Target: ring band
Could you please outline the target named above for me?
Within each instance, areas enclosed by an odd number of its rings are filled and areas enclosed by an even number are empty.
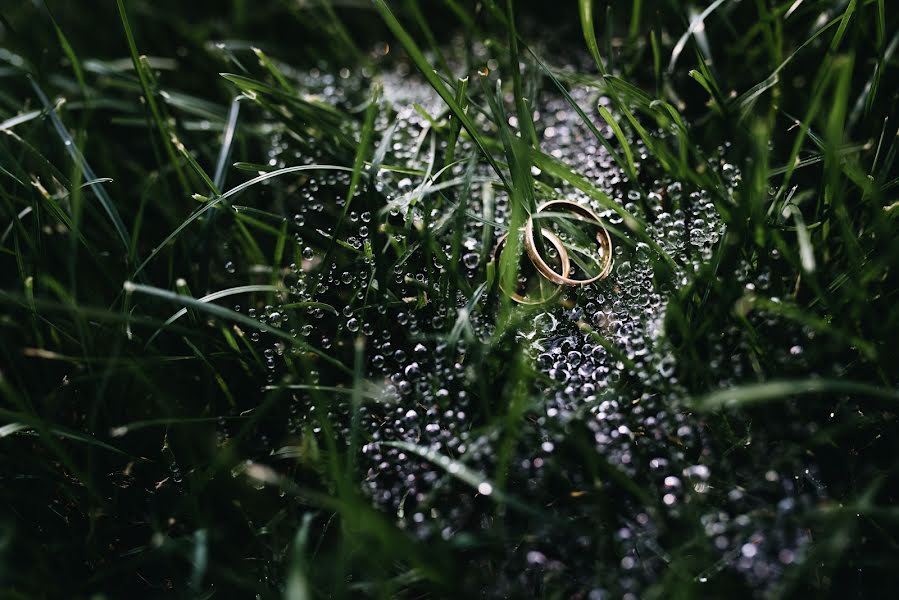
[[[554,233],[546,229],[541,229],[542,236],[549,240],[559,254],[562,268],[562,272],[565,277],[570,273],[570,260],[569,255],[562,242]],[[539,301],[532,301],[514,291],[510,293],[502,288],[502,282],[500,277],[500,289],[508,295],[511,299],[520,304],[529,305],[535,305],[542,304],[556,296],[562,288],[557,288],[550,297]],[[494,261],[496,261],[502,248],[506,242],[509,234],[505,233],[498,241],[494,249],[493,254]],[[533,232],[531,234],[533,238]]]
[[[599,228],[596,238],[601,250],[602,267],[599,274],[593,277],[582,280],[572,279],[568,277],[569,270],[564,269],[562,274],[555,272],[540,255],[535,245],[533,231],[533,217],[529,218],[525,226],[524,235],[524,242],[525,248],[535,267],[539,273],[551,281],[560,285],[573,286],[583,286],[607,277],[611,270],[612,264],[612,248],[611,239],[607,230],[601,224],[599,218],[591,209],[571,201],[563,200],[553,200],[542,204],[537,210],[537,214],[553,206],[573,214],[579,221],[592,222]],[[551,240],[546,234],[550,232],[543,228],[544,236]]]

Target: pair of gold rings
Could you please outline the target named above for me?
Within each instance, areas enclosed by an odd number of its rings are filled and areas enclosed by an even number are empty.
[[[515,301],[522,304],[541,304],[555,297],[564,286],[584,286],[606,278],[611,271],[612,263],[612,245],[609,233],[602,225],[598,216],[588,207],[566,200],[553,200],[544,203],[538,207],[536,214],[529,217],[525,225],[523,232],[525,250],[534,267],[543,278],[559,286],[549,297],[534,301],[514,291],[503,290]],[[553,231],[540,227],[541,235],[548,241],[558,254],[561,272],[556,271],[539,252],[534,236],[534,219],[540,213],[548,213],[543,217],[548,217],[550,213],[568,213],[562,216],[570,216],[579,221],[595,226],[597,230],[595,237],[599,253],[596,262],[600,269],[597,274],[581,279],[570,278],[572,267],[572,259],[563,241]],[[499,241],[494,251],[494,258],[498,256],[508,237],[508,232]]]

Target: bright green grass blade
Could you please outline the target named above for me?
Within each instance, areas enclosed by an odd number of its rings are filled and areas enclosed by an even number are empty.
[[[282,292],[283,288],[272,285],[247,285],[229,288],[209,294],[197,299],[200,302],[208,302],[235,295],[258,292],[277,293]],[[170,325],[189,312],[186,306],[178,311],[166,320],[162,327],[152,334],[145,344],[147,348],[157,336],[162,332],[164,328]],[[332,310],[336,313],[335,309],[328,307]]]
[[[513,6],[513,0],[506,0],[506,15],[510,56],[510,68],[513,80],[513,94],[518,118],[519,128],[522,133],[522,137],[534,147],[538,147],[539,143],[533,120],[533,109],[528,107],[528,99],[524,96],[521,73],[519,62],[519,38],[516,30]]]
[[[171,142],[176,149],[185,159],[197,175],[204,181],[211,192],[215,196],[220,195],[220,191],[212,179],[200,165],[193,156],[176,135],[172,135]]]
[[[834,52],[838,49],[846,32],[858,5],[858,0],[850,0],[840,20],[839,26],[831,42],[830,47],[831,51]]]
[[[511,208],[509,223],[509,235],[499,258],[499,276],[500,288],[510,295],[517,289],[520,258],[523,250],[522,240],[519,233],[524,226],[528,216],[536,212],[533,177],[530,169],[531,159],[527,147],[522,139],[514,135],[509,127],[503,107],[503,97],[499,81],[496,87],[495,94],[491,94],[486,84],[482,83],[482,88],[487,99],[502,140],[507,160],[510,166],[511,186],[507,187]],[[538,248],[542,248],[542,239]]]
[[[593,0],[579,0],[579,13],[582,30],[585,41],[600,74],[605,75],[606,71],[599,49],[595,33],[593,14]]]
[[[458,118],[452,118],[449,131],[446,152],[443,164],[444,166],[453,164],[455,159],[455,152],[461,127],[461,123]],[[468,78],[464,77],[456,82],[455,98],[461,110],[467,111],[467,96]]]
[[[193,298],[187,297],[168,290],[142,284],[138,284],[128,281],[123,286],[126,293],[136,293],[148,295],[182,305],[186,308],[193,308],[201,312],[205,312],[219,318],[235,322],[251,329],[266,332],[285,341],[290,345],[304,351],[314,354],[326,362],[346,373],[353,373],[350,369],[326,353],[307,344],[303,341],[278,328],[229,309]]]
[[[628,141],[623,131],[608,109],[602,105],[598,105],[598,110],[603,119],[612,129],[625,155],[625,169],[631,182],[637,184],[638,178],[634,162],[634,157]]]
[[[325,122],[334,126],[341,124],[344,119],[343,113],[338,109],[324,102],[313,99],[307,99],[278,89],[258,80],[245,76],[229,73],[219,73],[221,77],[232,83],[252,97],[253,93],[267,94],[278,100],[285,101],[297,108],[303,110],[305,116],[317,123]]]
[[[593,122],[576,102],[556,75],[536,53],[529,47],[526,47],[529,53],[543,71],[550,79],[572,108],[578,115],[581,120],[588,128],[594,136],[597,141],[609,152],[615,162],[623,169],[627,169],[628,163],[621,157],[619,153],[598,129]],[[635,180],[632,182],[636,185],[638,182]]]
[[[182,171],[171,139],[175,132],[170,131],[163,114],[158,105],[153,84],[152,68],[146,56],[139,55],[134,35],[128,19],[127,12],[123,0],[116,0],[119,13],[131,55],[133,65],[138,77],[143,95],[154,123],[161,137],[163,146],[169,159],[169,163],[174,169],[183,191],[188,196],[191,192],[189,184]]]
[[[640,30],[643,0],[632,0],[631,17],[629,28],[629,36],[630,40],[635,40],[638,36]]]
[[[313,596],[310,587],[309,579],[306,573],[309,567],[305,557],[309,540],[313,513],[306,513],[303,517],[302,523],[294,539],[287,576],[286,587],[284,594],[285,600],[312,600]]]

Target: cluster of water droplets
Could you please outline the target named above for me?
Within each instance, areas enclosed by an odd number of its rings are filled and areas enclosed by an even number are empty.
[[[292,346],[259,330],[247,334],[260,351],[267,373],[266,389],[281,386],[292,390],[283,438],[322,434],[322,417],[347,441],[360,428],[359,463],[371,500],[418,537],[446,537],[494,526],[493,485],[488,477],[502,464],[509,493],[534,506],[551,504],[557,521],[580,519],[579,497],[597,493],[597,481],[555,456],[578,433],[601,456],[605,488],[615,495],[606,530],[573,532],[555,522],[537,526],[512,549],[492,594],[513,594],[527,588],[535,577],[570,577],[572,589],[599,598],[613,592],[634,598],[664,570],[673,526],[695,515],[717,556],[699,581],[730,568],[765,586],[801,555],[805,535],[791,526],[791,514],[823,493],[810,467],[791,472],[761,471],[754,464],[740,473],[753,488],[739,486],[699,418],[685,406],[686,389],[678,379],[676,354],[664,334],[667,298],[710,259],[723,230],[710,194],[659,174],[641,141],[633,140],[643,195],[561,95],[547,90],[534,105],[543,150],[579,172],[629,212],[646,222],[648,237],[673,259],[674,275],[661,285],[656,278],[657,253],[646,241],[614,242],[614,269],[604,282],[564,292],[562,301],[539,312],[516,334],[534,370],[542,404],[531,408],[513,443],[489,426],[490,395],[508,392],[491,388],[487,373],[476,371],[471,349],[495,333],[496,305],[486,293],[471,305],[462,290],[449,290],[443,277],[455,243],[461,243],[461,269],[470,283],[481,281],[500,230],[485,238],[484,221],[501,229],[510,219],[509,197],[491,183],[489,166],[477,164],[473,187],[461,200],[467,213],[485,217],[445,226],[458,208],[450,203],[420,201],[427,190],[422,178],[407,171],[427,170],[430,156],[443,151],[442,141],[430,151],[432,123],[422,113],[440,115],[442,105],[432,90],[403,66],[381,79],[390,109],[381,112],[375,125],[384,149],[382,169],[364,177],[334,239],[335,215],[344,214],[349,173],[308,171],[295,179],[266,181],[259,192],[289,230],[295,249],[287,251],[281,279],[286,291],[281,305],[235,306],[242,313],[324,352],[351,359],[358,339],[364,340],[364,397],[354,416],[348,387],[325,393],[334,382],[321,380],[315,361],[296,372],[283,365],[310,358],[302,345]],[[395,265],[388,278],[375,277],[373,229],[390,229],[381,243],[408,244],[401,231],[427,227],[436,237],[444,257],[424,257],[421,250]],[[298,76],[310,92],[336,105],[348,104],[366,85],[355,77],[337,79],[321,71]],[[225,277],[244,284],[272,282],[271,270],[242,258],[237,249],[226,248]],[[268,167],[318,163],[322,157],[295,149],[287,138],[273,133]],[[608,102],[589,87],[575,86],[570,92],[610,142],[615,136],[591,107]],[[573,187],[556,184],[555,196],[589,205],[614,228],[624,220]],[[727,384],[741,375],[723,363],[732,351],[723,340],[711,352],[722,361],[709,367]],[[708,163],[733,187],[741,177],[723,151]],[[260,445],[284,456],[268,433]],[[475,151],[463,140],[456,155],[465,159]],[[462,177],[467,166],[458,164],[447,177]],[[454,294],[448,303],[430,301],[438,294]],[[757,286],[746,264],[746,285]],[[373,195],[381,199],[380,207],[366,203]]]

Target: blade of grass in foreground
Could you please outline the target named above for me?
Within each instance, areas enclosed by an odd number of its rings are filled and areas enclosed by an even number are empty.
[[[863,383],[849,381],[828,379],[807,379],[805,380],[794,380],[774,381],[758,384],[747,385],[714,392],[694,401],[693,405],[696,409],[707,411],[723,408],[743,407],[785,399],[796,396],[815,394],[848,394],[890,400],[899,401],[899,391],[882,388]]]
[[[528,141],[531,146],[538,147],[539,143],[533,119],[533,109],[528,107],[528,99],[524,96],[520,66],[518,35],[516,31],[515,20],[512,0],[507,0],[506,7],[508,38],[510,53],[510,68],[513,78],[513,92],[522,138]]]
[[[181,304],[187,308],[191,308],[208,313],[216,317],[232,321],[250,328],[266,332],[286,341],[292,346],[315,355],[346,373],[352,374],[352,370],[336,359],[280,329],[221,306],[202,301],[167,290],[151,286],[126,281],[123,286],[126,293],[140,293]]]
[[[521,503],[498,490],[484,475],[473,470],[460,461],[452,459],[429,448],[406,442],[382,442],[387,445],[409,452],[427,460],[445,470],[450,475],[475,489],[480,495],[492,497],[498,502],[507,504],[524,512],[535,514],[541,514],[537,510]]]
[[[351,168],[335,165],[300,165],[280,169],[266,173],[236,186],[230,190],[208,202],[199,209],[193,213],[159,244],[152,250],[150,254],[133,273],[132,277],[136,277],[150,261],[171,241],[185,228],[207,211],[228,198],[232,197],[250,187],[265,180],[295,172],[310,170],[331,170],[352,172]]]
[[[501,290],[515,290],[519,271],[519,262],[523,247],[517,232],[523,227],[529,215],[536,213],[533,176],[530,170],[530,157],[526,151],[525,142],[511,131],[503,107],[502,88],[497,81],[495,96],[491,95],[487,84],[482,86],[501,137],[513,184],[508,188],[511,210],[509,225],[510,234],[499,260],[499,277]]]
[[[310,533],[310,529],[313,513],[306,513],[303,517],[302,524],[295,537],[293,542],[285,592],[285,600],[308,600],[313,597],[310,588],[309,580],[307,573],[309,566],[305,557]]]
[[[704,28],[705,24],[704,22],[707,17],[726,1],[724,0],[716,0],[691,21],[689,27],[679,39],[673,48],[667,71],[671,74],[679,57],[685,48],[690,36]]]
[[[152,86],[152,72],[147,58],[139,55],[134,35],[127,14],[123,0],[116,0],[119,13],[131,55],[132,61],[140,83],[141,89],[154,122],[162,139],[162,143],[164,147],[170,163],[174,168],[178,179],[185,194],[190,194],[190,186],[180,166],[172,139],[173,132],[169,131],[168,127],[158,104]]]
[[[599,49],[595,34],[595,30],[593,22],[593,0],[579,0],[580,18],[583,33],[586,43],[601,75],[605,75],[606,71],[604,65]]]
[[[233,295],[256,292],[271,292],[275,293],[281,291],[281,288],[271,285],[249,285],[230,288],[209,294],[198,299],[199,302],[208,302]],[[156,337],[169,325],[188,313],[187,307],[181,309],[165,321],[164,325],[151,335],[145,344],[145,348],[149,346]]]

